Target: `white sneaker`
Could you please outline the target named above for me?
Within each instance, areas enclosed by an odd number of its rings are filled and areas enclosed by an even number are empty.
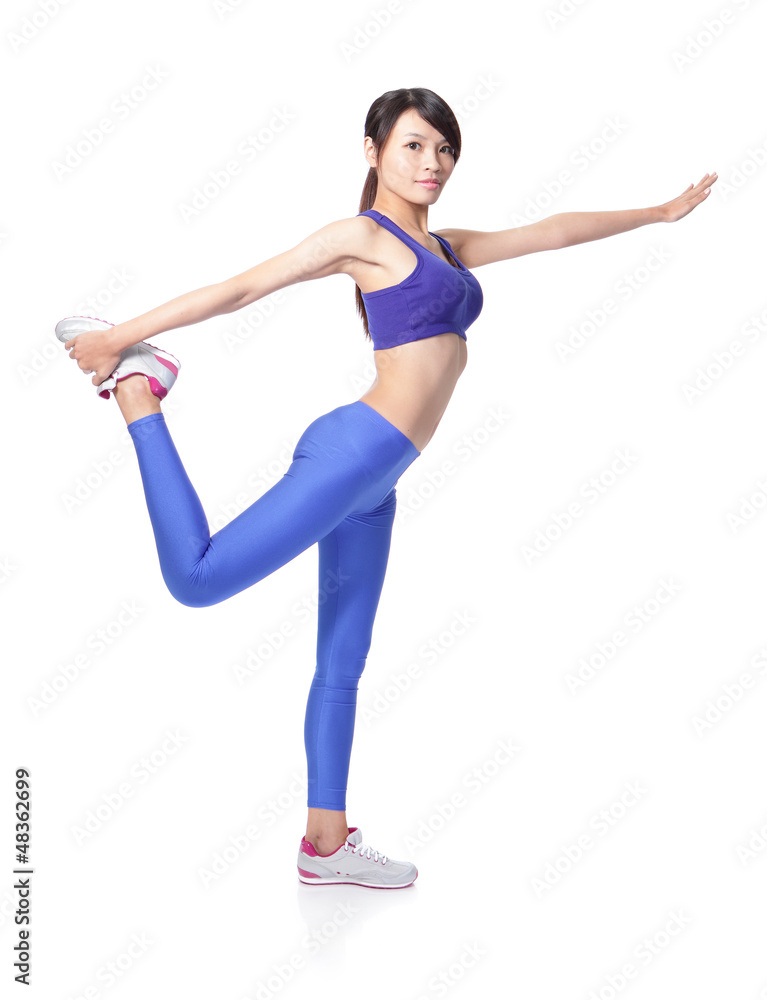
[[[333,854],[325,856],[319,855],[312,844],[303,836],[298,855],[298,879],[307,885],[332,884],[351,884],[379,888],[397,888],[409,886],[416,880],[418,873],[415,864],[391,859],[363,843],[360,828],[352,827],[345,841]]]
[[[146,342],[141,342],[122,352],[117,368],[113,371],[110,377],[96,387],[99,396],[108,400],[117,383],[135,374],[142,374],[148,379],[152,393],[162,400],[174,384],[180,368],[180,362],[171,354]],[[81,333],[112,328],[114,324],[91,317],[76,316],[63,319],[55,326],[56,337],[64,343]]]
[[[112,374],[115,384],[135,374],[142,374],[148,379],[152,393],[163,400],[174,384],[180,368],[180,362],[171,354],[146,342],[140,342],[122,353],[117,367]],[[98,386],[98,395],[107,400],[113,387],[102,383]]]

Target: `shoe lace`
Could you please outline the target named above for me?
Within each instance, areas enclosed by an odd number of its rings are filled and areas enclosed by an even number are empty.
[[[345,852],[350,850],[354,854],[359,853],[361,857],[364,857],[377,863],[380,858],[382,865],[385,865],[388,859],[386,855],[381,854],[373,849],[369,846],[363,843],[351,846],[347,842],[344,846]]]

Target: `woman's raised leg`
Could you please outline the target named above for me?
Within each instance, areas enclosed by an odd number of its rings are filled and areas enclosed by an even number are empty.
[[[390,425],[380,426],[381,418],[362,403],[344,405],[316,419],[303,433],[296,447],[290,467],[271,488],[212,537],[204,510],[178,455],[157,401],[139,387],[127,394],[123,387],[140,379],[129,378],[116,389],[135,446],[162,574],[170,593],[181,603],[191,607],[204,607],[221,602],[260,581],[325,536],[352,511],[372,509],[396,480],[401,467],[413,460],[414,447]]]

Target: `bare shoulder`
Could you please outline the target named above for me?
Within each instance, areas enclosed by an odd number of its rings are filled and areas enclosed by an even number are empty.
[[[529,225],[503,230],[487,232],[464,229],[442,229],[436,233],[449,243],[457,257],[470,269],[491,263],[545,250],[558,249],[562,244],[557,226],[556,215]]]
[[[239,308],[290,285],[342,273],[354,276],[361,260],[369,259],[373,236],[366,225],[371,221],[365,216],[344,218],[329,223],[310,234],[288,249],[227,280],[227,293]]]
[[[347,248],[349,257],[357,261],[370,262],[376,252],[375,247],[377,239],[381,232],[381,227],[374,219],[360,214],[337,221],[334,225],[338,226],[339,238],[343,239]]]
[[[376,239],[380,227],[368,216],[358,215],[339,219],[329,223],[306,239],[312,246],[306,248],[311,252],[321,255],[334,262],[334,273],[352,273],[360,262],[370,263],[374,259]]]

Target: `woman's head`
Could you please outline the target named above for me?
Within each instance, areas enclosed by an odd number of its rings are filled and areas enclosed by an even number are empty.
[[[360,201],[359,212],[365,211],[372,207],[382,187],[407,201],[429,206],[436,201],[460,156],[461,146],[460,128],[452,110],[441,97],[427,88],[402,88],[386,92],[374,101],[368,112],[365,123],[365,153],[369,168]],[[359,288],[355,290],[358,312],[362,318],[366,336],[370,339],[366,312]],[[440,183],[433,189],[418,182],[433,176]]]
[[[365,211],[373,205],[381,184],[407,199],[431,205],[436,200],[460,156],[461,138],[459,125],[450,107],[434,92],[425,88],[405,88],[385,93],[370,106],[365,124],[365,154],[370,167],[361,198],[359,211]],[[434,193],[419,185],[418,181],[434,175],[441,183]]]

